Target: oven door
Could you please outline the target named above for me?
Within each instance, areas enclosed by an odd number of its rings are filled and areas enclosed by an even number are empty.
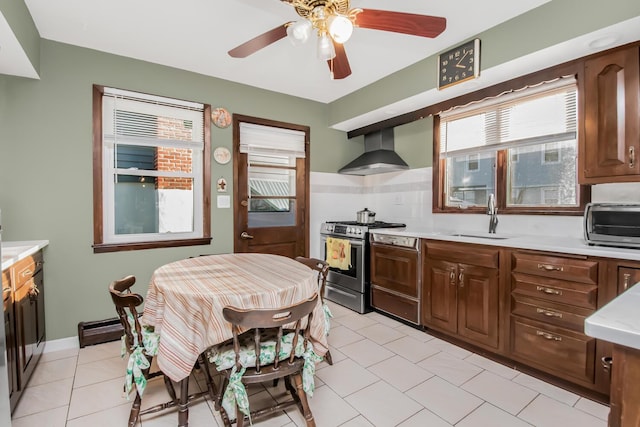
[[[342,270],[338,268],[331,267],[327,276],[327,282],[342,286],[343,287],[361,293],[365,293],[365,277],[364,273],[365,263],[365,244],[364,240],[345,239],[339,236],[334,237],[350,241],[351,251],[351,264],[348,270]],[[329,236],[321,235],[321,252],[323,259],[327,258],[326,238]]]

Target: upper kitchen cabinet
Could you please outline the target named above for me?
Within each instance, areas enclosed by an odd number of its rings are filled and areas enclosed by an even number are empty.
[[[640,181],[640,118],[639,114],[640,94],[640,60],[638,44],[625,49],[617,50],[605,55],[586,60],[583,86],[584,114],[584,136],[580,139],[579,158],[580,165],[579,180],[581,184],[593,184],[611,182],[625,182]]]

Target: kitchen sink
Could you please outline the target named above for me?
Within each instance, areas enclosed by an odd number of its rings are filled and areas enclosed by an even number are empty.
[[[482,239],[501,240],[508,239],[512,237],[512,236],[497,235],[488,233],[450,233],[449,236],[460,237],[478,238]]]

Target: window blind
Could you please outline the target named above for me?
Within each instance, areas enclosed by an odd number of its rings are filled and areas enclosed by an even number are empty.
[[[114,89],[106,88],[103,97],[103,134],[105,143],[116,143],[121,145],[154,146],[162,145],[168,147],[202,149],[204,144],[204,105],[198,103],[175,100]]]
[[[263,155],[285,155],[300,158],[305,158],[305,132],[281,128],[259,125],[251,123],[240,122],[240,153]]]
[[[576,101],[577,93],[575,77],[567,77],[548,83],[544,83],[451,110],[440,114],[440,157],[444,158],[472,153],[481,153],[516,147],[521,147],[546,143],[572,140],[576,138]]]

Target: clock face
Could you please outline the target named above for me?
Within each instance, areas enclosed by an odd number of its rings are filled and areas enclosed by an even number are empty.
[[[439,55],[438,89],[440,89],[457,84],[470,79],[477,78],[479,74],[480,43],[480,39],[475,39]]]

